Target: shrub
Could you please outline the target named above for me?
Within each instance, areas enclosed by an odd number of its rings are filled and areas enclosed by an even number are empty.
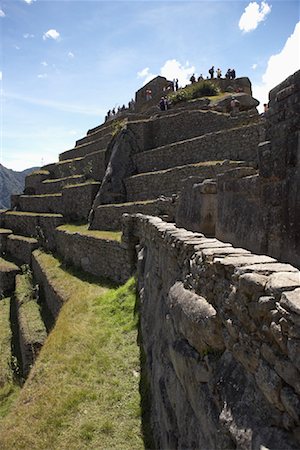
[[[208,96],[214,96],[219,94],[219,88],[209,81],[204,80],[199,82],[192,84],[173,93],[168,96],[169,100],[174,104],[179,102],[186,101],[203,97]]]

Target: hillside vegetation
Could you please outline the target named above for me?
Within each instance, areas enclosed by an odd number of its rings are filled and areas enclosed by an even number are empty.
[[[37,168],[32,168],[19,172],[9,169],[0,164],[0,209],[6,208],[10,208],[10,196],[13,194],[18,194],[23,192],[25,180],[25,177],[34,170]]]
[[[141,430],[141,415],[139,389],[140,374],[139,351],[137,344],[137,319],[134,313],[135,305],[135,284],[133,279],[129,280],[126,285],[117,289],[102,285],[90,279],[79,277],[62,267],[59,261],[49,254],[39,252],[39,260],[47,270],[52,283],[58,287],[63,285],[69,299],[62,308],[56,323],[39,355],[38,359],[17,399],[0,425],[1,450],[22,449],[41,450],[62,449],[137,449],[144,448],[143,438]]]

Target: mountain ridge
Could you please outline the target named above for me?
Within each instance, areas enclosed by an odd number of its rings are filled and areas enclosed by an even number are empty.
[[[13,194],[19,194],[23,192],[25,182],[25,178],[28,174],[37,169],[37,167],[28,168],[22,171],[16,171],[7,168],[0,163],[0,209],[10,208],[10,196]]]

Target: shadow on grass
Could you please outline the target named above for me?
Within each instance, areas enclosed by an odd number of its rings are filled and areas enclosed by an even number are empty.
[[[79,279],[84,282],[90,283],[104,288],[113,289],[120,287],[120,285],[108,279],[108,278],[96,276],[84,271],[81,269],[65,262],[59,255],[55,254],[55,258],[60,262],[60,268],[69,274]]]

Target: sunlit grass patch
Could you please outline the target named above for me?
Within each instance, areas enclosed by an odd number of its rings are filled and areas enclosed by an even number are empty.
[[[56,324],[49,336],[14,408],[0,426],[0,441],[3,449],[97,449],[140,449],[144,448],[141,430],[141,419],[139,389],[139,350],[137,344],[137,321],[134,314],[135,300],[135,282],[131,280],[119,289],[104,289],[77,278],[76,286],[72,285],[75,277],[63,270],[51,255],[41,254],[39,256],[48,268],[54,283],[63,284],[69,299],[62,308]]]
[[[88,224],[79,224],[81,225],[73,224],[66,224],[59,226],[58,229],[59,230],[65,231],[73,233],[78,233],[84,235],[105,239],[119,241],[120,243],[122,234],[120,231],[116,231],[94,230],[89,230],[88,228]]]

